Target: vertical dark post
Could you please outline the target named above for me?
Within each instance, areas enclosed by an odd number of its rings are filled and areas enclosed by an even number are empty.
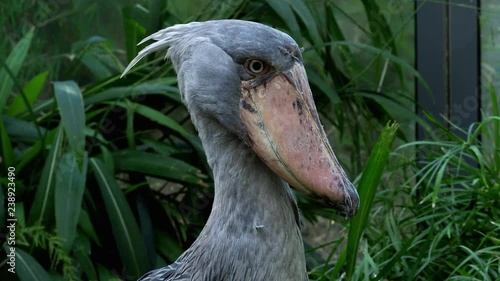
[[[443,116],[449,119],[456,125],[465,130],[473,123],[480,120],[480,59],[479,0],[446,0],[435,2],[424,0],[415,0],[415,6],[417,11],[416,18],[416,67],[428,84],[432,93],[432,97],[423,86],[417,83],[416,96],[417,103],[444,124]],[[423,128],[417,125],[416,136],[417,140],[429,139]],[[423,117],[422,111],[417,108],[419,116]],[[463,135],[452,129],[453,132]]]
[[[417,104],[421,105],[432,115],[438,117],[442,115],[447,116],[446,111],[447,92],[448,88],[447,79],[447,38],[448,34],[447,25],[447,4],[439,2],[419,1],[415,1],[417,10],[415,22],[416,62],[416,67],[428,85],[433,94],[429,93],[425,87],[417,82],[416,97]],[[417,125],[416,134],[416,139],[421,140],[430,138],[425,133],[425,129]],[[422,110],[417,107],[417,112],[420,117],[424,117]],[[444,120],[440,121],[444,124]]]
[[[449,117],[452,122],[466,131],[471,124],[480,120],[480,103],[481,99],[480,82],[480,42],[479,19],[479,0],[450,0],[449,11],[449,71],[450,96],[449,103]],[[459,133],[455,130],[451,130],[460,135],[465,138],[465,135]]]

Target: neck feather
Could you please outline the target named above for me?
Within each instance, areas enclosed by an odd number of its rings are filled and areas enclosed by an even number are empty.
[[[215,182],[215,196],[211,214],[199,237],[188,251],[188,259],[195,265],[191,274],[194,280],[307,280],[302,239],[298,222],[298,211],[295,200],[287,183],[277,176],[240,140],[222,127],[219,123],[198,126],[209,164],[213,171]]]

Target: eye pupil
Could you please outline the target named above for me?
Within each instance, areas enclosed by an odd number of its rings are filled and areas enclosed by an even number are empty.
[[[267,74],[270,70],[271,67],[264,61],[257,59],[248,59],[244,62],[243,66],[246,72],[252,76],[256,77],[257,76],[261,76]]]
[[[256,60],[252,60],[249,65],[249,69],[253,72],[255,73],[259,73],[263,71],[264,67],[264,64],[260,61]]]

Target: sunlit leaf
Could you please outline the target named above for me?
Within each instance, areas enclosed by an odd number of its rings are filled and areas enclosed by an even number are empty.
[[[72,247],[76,234],[77,226],[80,214],[87,175],[88,159],[86,152],[83,156],[83,163],[82,168],[79,167],[77,158],[71,153],[65,153],[59,161],[56,172],[55,195],[55,212],[57,235],[62,239],[62,248],[69,253]]]
[[[372,151],[364,169],[358,185],[358,191],[360,199],[360,207],[356,216],[351,219],[346,249],[347,257],[346,255],[347,278],[349,281],[354,271],[360,239],[366,226],[369,214],[372,208],[374,197],[376,193],[378,185],[391,151],[392,146],[398,126],[396,123],[388,123],[381,134],[377,143]]]
[[[7,100],[11,95],[14,83],[13,79],[17,76],[19,72],[27,54],[34,36],[34,28],[32,27],[24,36],[13,48],[6,61],[2,62],[2,67],[0,70],[0,114],[2,113]],[[7,66],[8,70],[6,68]]]
[[[44,71],[31,79],[23,88],[23,92],[26,96],[26,100],[28,101],[28,104],[25,104],[25,101],[22,96],[22,93],[17,94],[14,98],[12,102],[8,107],[6,114],[12,116],[13,116],[27,110],[28,106],[31,107],[42,91],[44,85],[48,76],[48,71]]]
[[[85,147],[85,138],[84,134],[85,122],[85,115],[83,99],[78,86],[74,81],[66,81],[62,82],[54,82],[54,90],[61,117],[61,121],[70,145],[74,154],[79,158],[78,161],[80,165],[81,159],[83,155],[83,151]]]

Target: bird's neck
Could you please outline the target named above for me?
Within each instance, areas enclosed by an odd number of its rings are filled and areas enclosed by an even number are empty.
[[[307,280],[302,239],[298,223],[298,211],[295,200],[287,183],[277,176],[257,157],[255,153],[238,138],[221,128],[214,129],[213,125],[199,127],[212,129],[199,131],[210,166],[213,170],[215,185],[215,198],[210,216],[201,234],[190,250],[203,266],[199,273],[193,273],[194,280],[202,280],[214,274],[227,274],[230,279],[209,279],[213,280]],[[211,256],[203,258],[208,252]],[[235,272],[240,275],[231,275]]]
[[[250,148],[237,138],[229,134],[227,136],[214,138],[209,136],[204,141],[209,164],[213,171],[215,186],[215,196],[211,216],[207,225],[219,226],[222,219],[226,225],[230,222],[247,231],[251,228],[256,229],[266,227],[271,228],[273,224],[280,228],[297,228],[298,212],[295,200],[287,183],[271,171]]]

